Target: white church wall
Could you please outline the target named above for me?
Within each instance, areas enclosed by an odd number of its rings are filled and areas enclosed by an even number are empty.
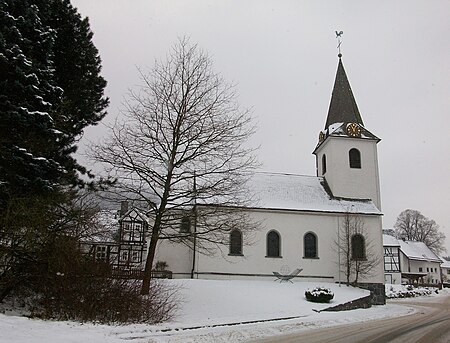
[[[168,270],[172,271],[174,278],[186,278],[190,277],[191,273],[192,265],[192,251],[189,247],[184,244],[178,243],[172,243],[166,240],[160,240],[158,243],[154,260],[154,265],[158,261],[165,261],[168,265]]]
[[[207,256],[199,255],[197,259],[196,271],[200,278],[223,278],[227,279],[252,278],[274,278],[272,272],[285,272],[288,268],[291,272],[297,268],[303,269],[299,276],[306,281],[322,281],[333,282],[344,281],[345,277],[342,272],[339,278],[337,236],[337,230],[342,217],[334,214],[316,213],[306,213],[282,211],[261,211],[252,211],[254,218],[263,223],[263,227],[253,233],[252,244],[243,246],[243,256],[228,256],[228,246],[217,252],[216,256]],[[384,275],[382,257],[381,218],[377,216],[365,216],[364,220],[368,235],[367,240],[372,242],[380,258],[380,264],[375,268],[373,276],[365,278],[360,282],[384,283]],[[272,230],[276,230],[281,235],[281,257],[266,257],[266,241],[267,233]],[[304,236],[307,232],[312,232],[317,236],[318,246],[318,258],[304,258],[304,246],[303,242]]]
[[[333,278],[333,273],[320,262],[320,259],[328,261],[331,257],[329,249],[325,250],[323,246],[328,243],[324,241],[327,224],[319,221],[312,216],[299,216],[298,214],[287,212],[282,213],[278,212],[269,212],[255,211],[253,214],[256,220],[262,222],[263,227],[254,233],[252,245],[245,245],[243,248],[243,256],[228,256],[228,251],[224,251],[225,259],[219,259],[202,256],[199,261],[198,270],[200,273],[204,273],[220,271],[232,274],[251,274],[264,275],[272,277],[272,272],[275,271],[279,272],[287,267],[292,271],[297,268],[302,268],[304,269],[300,275],[304,276],[306,275]],[[309,231],[314,232],[318,238],[318,259],[311,260],[307,261],[303,260],[303,235]],[[266,234],[272,230],[277,231],[280,235],[281,240],[280,253],[281,257],[266,257]]]

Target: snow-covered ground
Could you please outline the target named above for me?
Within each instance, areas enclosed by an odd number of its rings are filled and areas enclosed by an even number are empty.
[[[367,321],[373,319],[405,315],[412,312],[411,308],[395,304],[389,304],[385,306],[375,306],[370,309],[341,312],[316,312],[322,309],[365,296],[369,292],[343,285],[320,283],[282,283],[270,281],[223,281],[201,280],[166,280],[171,284],[179,287],[180,309],[177,316],[170,322],[159,325],[134,325],[114,326],[33,320],[17,316],[0,314],[0,342],[19,343],[25,342],[34,343],[79,342],[112,343],[132,341],[137,343],[150,342],[241,342],[268,336],[295,332],[311,328],[337,325],[343,323]],[[335,295],[330,304],[319,304],[307,302],[304,297],[304,291],[319,286],[330,288]]]

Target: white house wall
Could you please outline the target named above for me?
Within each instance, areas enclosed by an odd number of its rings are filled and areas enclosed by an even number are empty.
[[[440,263],[427,261],[419,260],[408,259],[403,253],[401,253],[400,260],[402,272],[421,273],[428,273],[424,278],[424,282],[428,283],[437,283],[435,284],[441,283],[441,278]],[[422,268],[422,270],[419,269]]]
[[[399,246],[391,246],[387,245],[384,247],[385,257],[384,255],[385,269],[385,284],[401,284],[402,279],[401,276],[401,263]]]
[[[386,272],[385,275],[385,283],[388,284],[396,284],[400,285],[402,280],[401,273],[399,272]]]
[[[442,278],[442,282],[448,283],[450,280],[450,268],[445,267],[441,267]]]
[[[337,237],[337,232],[340,222],[342,226],[342,215],[309,213],[272,211],[252,211],[256,220],[262,222],[264,227],[254,233],[252,245],[243,245],[243,256],[228,256],[228,247],[224,247],[222,252],[218,251],[216,256],[207,256],[201,255],[197,256],[196,272],[199,278],[238,278],[273,277],[272,272],[284,272],[287,266],[291,272],[297,268],[303,269],[299,276],[309,280],[335,282],[339,281]],[[359,282],[378,283],[384,283],[384,272],[381,227],[381,218],[377,216],[364,216],[365,225],[368,234],[367,241],[372,241],[380,261],[373,275]],[[271,257],[266,257],[266,235],[271,230],[275,230],[281,235],[281,257],[277,258]],[[312,232],[317,235],[318,249],[318,259],[303,258],[303,236],[308,232]],[[341,281],[345,281],[345,276],[342,272],[340,276]]]

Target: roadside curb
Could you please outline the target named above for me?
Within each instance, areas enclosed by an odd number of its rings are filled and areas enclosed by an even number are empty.
[[[265,319],[247,321],[233,322],[229,323],[225,323],[206,325],[188,327],[176,328],[170,328],[153,331],[156,332],[164,332],[164,333],[173,331],[176,332],[189,330],[193,330],[207,328],[234,326],[246,324],[251,324],[269,322],[288,320],[301,318],[308,317],[308,315],[303,315],[299,316],[281,317],[277,318]]]

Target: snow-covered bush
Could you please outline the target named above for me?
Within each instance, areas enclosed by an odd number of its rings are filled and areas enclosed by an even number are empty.
[[[317,287],[313,288],[315,289],[309,290],[309,289],[305,292],[305,296],[307,300],[313,302],[324,303],[328,302],[333,299],[334,295],[331,291],[331,290],[327,288]]]
[[[399,298],[408,298],[422,296],[430,296],[433,292],[438,293],[437,289],[426,287],[415,287],[412,285],[386,285],[385,290],[386,298],[392,299]]]

